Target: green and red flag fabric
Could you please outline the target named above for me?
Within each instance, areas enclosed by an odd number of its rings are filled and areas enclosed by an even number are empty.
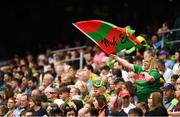
[[[86,21],[82,21],[74,23],[72,24],[87,36],[101,48],[105,53],[110,54],[119,52],[124,49],[128,49],[134,46],[135,44],[140,45],[142,44],[136,39],[136,37],[132,34],[136,31],[125,28],[121,28],[114,25],[110,23],[100,20],[90,20]]]

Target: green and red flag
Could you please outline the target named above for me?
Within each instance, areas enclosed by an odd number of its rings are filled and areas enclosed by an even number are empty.
[[[142,44],[136,39],[136,37],[132,34],[136,31],[131,30],[127,28],[121,28],[114,25],[110,23],[100,20],[90,20],[86,21],[82,21],[74,23],[72,24],[87,36],[101,48],[105,53],[109,54],[116,53],[124,49],[128,49],[134,46],[135,44],[140,45]]]

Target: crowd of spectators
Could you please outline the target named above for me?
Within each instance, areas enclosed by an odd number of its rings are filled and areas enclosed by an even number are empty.
[[[98,47],[89,45],[84,49],[57,53],[55,57],[49,50],[46,54],[39,54],[37,57],[30,54],[22,58],[17,55],[14,58],[12,64],[0,67],[0,116],[8,117],[19,116],[25,117],[34,116],[62,116],[73,117],[77,116],[82,117],[99,116],[103,117],[108,116],[180,116],[180,51],[171,52],[165,48],[161,48],[159,43],[161,35],[151,35],[151,38],[146,39],[149,46],[148,48],[143,48],[139,50],[128,55],[122,51],[116,55],[107,55]],[[81,51],[84,51],[83,61],[83,68],[79,70],[79,61],[65,61],[79,57]]]

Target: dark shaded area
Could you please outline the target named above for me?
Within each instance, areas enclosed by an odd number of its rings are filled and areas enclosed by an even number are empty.
[[[123,27],[129,24],[135,29],[137,30],[137,33],[142,32],[148,32],[148,27],[161,26],[162,22],[168,20],[170,24],[173,24],[178,12],[178,8],[180,4],[180,0],[149,0],[141,1],[119,0],[93,0],[89,1],[85,0],[47,0],[43,1],[33,0],[7,0],[2,3],[4,9],[3,9],[1,22],[2,26],[2,32],[0,44],[0,51],[1,55],[0,60],[10,58],[12,57],[14,53],[18,53],[23,55],[27,51],[33,52],[42,51],[46,48],[56,49],[57,43],[65,43],[71,44],[72,40],[78,40],[83,41],[86,37],[79,31],[73,27],[72,23],[78,21],[83,20],[98,19],[107,21],[112,23],[118,26]]]

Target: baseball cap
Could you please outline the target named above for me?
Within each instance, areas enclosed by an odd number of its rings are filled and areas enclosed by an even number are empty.
[[[165,90],[176,90],[174,85],[170,83],[165,83],[162,89]]]
[[[118,96],[123,98],[124,97],[128,96],[129,98],[130,96],[130,94],[128,90],[123,90],[122,92],[121,90]]]
[[[167,57],[168,53],[165,51],[160,51],[160,53],[158,54],[162,55],[166,55]]]
[[[124,82],[124,79],[120,77],[117,77],[114,82],[114,84],[116,84],[120,82]]]

